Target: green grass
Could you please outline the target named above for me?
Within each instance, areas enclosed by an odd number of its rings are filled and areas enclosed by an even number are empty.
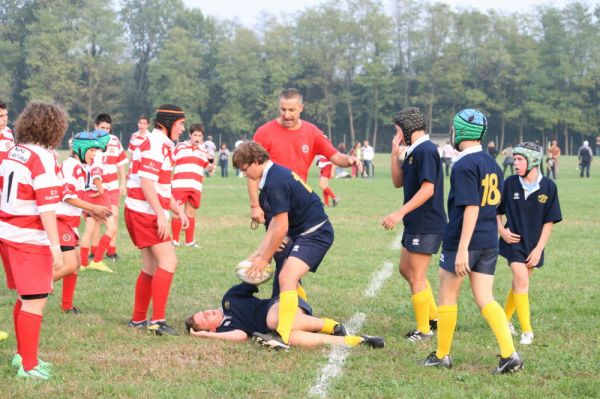
[[[600,218],[597,213],[600,190],[598,165],[592,164],[593,179],[579,179],[575,159],[563,156],[558,184],[564,220],[556,226],[546,251],[546,265],[534,275],[530,290],[535,342],[531,347],[518,347],[527,363],[524,372],[508,376],[491,376],[498,350],[490,330],[479,313],[466,283],[459,304],[459,319],[453,347],[455,366],[451,371],[424,369],[416,363],[434,349],[435,342],[412,344],[402,337],[414,325],[407,284],[395,271],[374,299],[362,297],[371,279],[387,260],[397,264],[399,253],[390,247],[399,232],[386,232],[380,225],[380,219],[402,203],[402,190],[394,190],[389,179],[388,156],[380,154],[376,160],[377,176],[373,179],[333,180],[331,186],[343,199],[338,208],[327,208],[336,231],[336,242],[316,274],[303,279],[315,313],[346,320],[359,311],[367,315],[362,332],[386,336],[386,349],[376,351],[360,347],[351,350],[340,377],[331,381],[329,398],[369,398],[479,397],[484,398],[597,397],[600,390],[600,373],[596,370],[599,354],[600,260]],[[130,397],[305,398],[327,360],[329,348],[295,349],[288,353],[270,352],[250,342],[237,344],[183,337],[176,338],[152,337],[124,326],[131,315],[134,283],[140,267],[140,257],[122,224],[119,233],[119,253],[122,257],[112,275],[89,271],[80,276],[74,303],[85,312],[78,317],[59,313],[61,283],[57,283],[55,295],[50,298],[44,319],[40,356],[54,364],[55,379],[43,384],[17,380],[10,365],[15,343],[11,319],[14,294],[5,289],[0,290],[0,328],[11,331],[10,339],[0,342],[0,397]],[[197,223],[201,250],[177,249],[179,260],[166,315],[171,323],[181,329],[184,319],[195,310],[217,307],[223,292],[236,282],[234,266],[252,251],[262,236],[262,230],[250,231],[249,210],[244,179],[215,177],[207,179]],[[495,288],[496,299],[502,304],[510,283],[510,272],[501,258],[498,265]],[[437,292],[437,255],[428,275]],[[317,187],[315,172],[308,182]],[[261,295],[268,296],[268,286]]]

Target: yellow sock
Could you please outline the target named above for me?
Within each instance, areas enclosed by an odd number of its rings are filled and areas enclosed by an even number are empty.
[[[320,333],[332,335],[333,334],[333,330],[336,325],[340,323],[332,319],[326,318],[321,318],[324,322],[324,324],[320,332]]]
[[[528,294],[518,294],[514,293],[513,296],[517,314],[518,318],[521,328],[522,332],[532,332],[532,328],[530,318],[530,310]]]
[[[347,346],[354,347],[362,343],[363,342],[363,338],[359,336],[351,335],[345,335],[344,338],[345,343]]]
[[[427,285],[427,289],[429,296],[429,320],[433,320],[437,319],[438,315],[438,308],[431,288],[430,284],[428,280],[426,280]]]
[[[411,299],[413,306],[417,327],[420,332],[427,334],[430,332],[429,319],[429,293],[427,289],[412,295]]]
[[[504,309],[507,320],[510,321],[512,318],[515,311],[515,307],[514,294],[512,288],[511,288],[508,293]]]
[[[500,353],[503,358],[510,356],[515,350],[505,313],[500,305],[495,300],[482,307],[481,313],[488,323],[494,334],[500,347]]]
[[[440,359],[447,355],[449,355],[453,339],[453,335],[456,327],[457,319],[457,305],[442,305],[438,307],[438,331],[437,329],[438,338],[436,356]]]
[[[307,295],[305,291],[302,286],[302,285],[299,284],[297,287],[296,291],[299,298],[304,299],[302,300],[307,301]]]
[[[294,319],[298,310],[298,296],[296,290],[290,290],[288,291],[284,291],[280,293],[279,310],[279,318],[278,325],[276,330],[280,335],[285,343],[289,343],[290,336]]]

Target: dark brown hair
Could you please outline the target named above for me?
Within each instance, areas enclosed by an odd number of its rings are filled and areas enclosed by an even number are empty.
[[[30,102],[18,117],[15,124],[15,142],[18,144],[26,144],[24,143],[36,144],[50,148],[56,147],[61,141],[67,129],[68,125],[67,116],[66,112],[56,105],[39,102]]]
[[[298,98],[299,103],[302,104],[303,102],[303,97],[302,93],[298,90],[294,88],[285,88],[280,94],[280,99],[284,99],[289,100],[289,99]]]
[[[237,149],[233,152],[232,161],[234,167],[240,169],[245,165],[249,165],[255,162],[262,164],[270,159],[268,152],[257,142],[253,141],[250,141],[240,144]]]
[[[192,124],[189,129],[189,134],[191,135],[193,132],[198,131],[202,132],[204,136],[205,131],[204,126],[200,123],[194,123],[196,124]]]

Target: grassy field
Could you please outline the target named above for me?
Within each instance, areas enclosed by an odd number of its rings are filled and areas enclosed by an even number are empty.
[[[389,179],[388,156],[381,154],[376,158],[377,176],[372,179],[341,179],[330,184],[342,200],[338,207],[327,209],[336,231],[336,242],[316,274],[303,279],[315,313],[347,321],[359,311],[367,315],[361,333],[385,335],[386,349],[352,348],[339,377],[330,381],[327,398],[421,398],[454,397],[509,398],[598,397],[600,393],[600,372],[596,369],[600,353],[600,265],[599,166],[592,163],[593,179],[579,179],[575,158],[563,157],[558,184],[564,220],[556,226],[546,252],[546,265],[534,275],[530,292],[535,341],[531,347],[517,347],[526,361],[525,371],[514,375],[494,376],[489,372],[497,365],[495,340],[465,284],[459,303],[459,319],[452,352],[455,366],[452,370],[425,369],[417,363],[435,349],[435,341],[418,344],[407,342],[402,336],[414,326],[408,286],[396,271],[399,251],[391,248],[399,232],[384,231],[379,220],[402,203],[402,190],[394,190]],[[41,343],[41,358],[53,362],[56,378],[43,384],[17,380],[10,365],[15,345],[11,316],[14,293],[0,289],[0,328],[12,332],[8,340],[0,342],[0,397],[98,398],[129,397],[166,398],[307,398],[327,362],[330,348],[295,349],[287,353],[269,351],[251,342],[238,344],[197,339],[184,335],[178,338],[156,337],[125,327],[131,315],[134,283],[140,268],[140,258],[122,223],[119,233],[119,260],[112,275],[92,271],[81,273],[74,302],[85,312],[77,317],[59,312],[61,282],[46,307]],[[178,248],[179,264],[172,288],[167,314],[170,323],[183,331],[183,320],[195,310],[217,307],[224,291],[237,282],[233,267],[252,251],[262,236],[262,230],[250,231],[249,209],[244,179],[212,177],[206,181],[197,227],[201,249]],[[362,294],[385,262],[394,263],[394,272],[374,298]],[[496,276],[495,292],[497,300],[503,305],[511,275],[501,258]],[[428,278],[437,293],[437,256],[433,259]],[[318,188],[314,171],[308,183]],[[271,290],[265,286],[261,295],[268,296]]]

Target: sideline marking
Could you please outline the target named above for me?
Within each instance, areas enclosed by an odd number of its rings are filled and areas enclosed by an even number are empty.
[[[351,348],[343,346],[335,346],[329,353],[327,364],[323,367],[315,385],[310,389],[309,393],[314,396],[326,398],[330,380],[336,377],[342,373],[343,365],[350,352]],[[393,273],[393,264],[390,262],[385,262],[382,267],[373,277],[368,287],[362,296],[369,298],[375,297],[387,278],[391,277]],[[366,315],[360,312],[353,315],[347,325],[348,329],[351,334],[357,334],[361,329],[366,319]]]

